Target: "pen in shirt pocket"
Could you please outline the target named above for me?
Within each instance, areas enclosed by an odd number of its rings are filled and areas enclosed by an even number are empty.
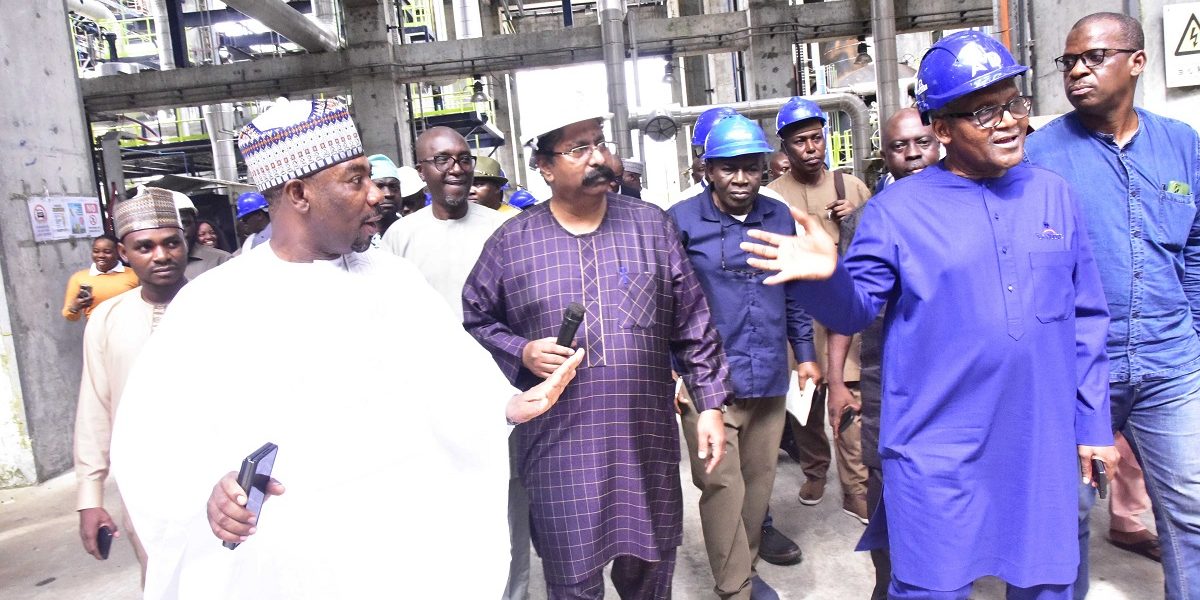
[[[1171,181],[1163,186],[1163,190],[1169,193],[1175,194],[1186,195],[1190,193],[1190,186],[1185,183],[1177,181]]]
[[[628,275],[628,268],[624,265],[620,265],[618,269],[620,277],[619,284],[624,287],[629,285],[630,281]]]

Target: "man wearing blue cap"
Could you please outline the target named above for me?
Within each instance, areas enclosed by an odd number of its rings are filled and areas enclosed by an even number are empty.
[[[917,107],[947,151],[945,160],[886,187],[864,210],[851,248],[843,260],[815,217],[792,210],[805,231],[799,237],[750,232],[770,245],[745,244],[745,248],[764,258],[748,261],[751,266],[779,271],[768,283],[803,279],[805,307],[819,320],[845,335],[865,328],[886,304],[879,452],[884,474],[883,500],[872,519],[859,549],[874,548],[877,531],[886,526],[894,565],[889,598],[966,599],[976,578],[991,575],[1008,582],[1008,599],[1070,599],[1079,559],[1077,536],[1078,482],[1091,480],[1093,458],[1116,467],[1108,399],[1108,365],[1104,349],[1108,320],[1104,293],[1076,201],[1062,177],[1021,162],[1031,100],[1021,95],[1012,78],[1026,71],[1000,43],[977,31],[947,35],[925,54],[917,77]]]
[[[251,249],[269,240],[271,235],[271,229],[268,203],[263,195],[257,192],[244,192],[238,196],[236,213],[238,234],[246,240],[237,251],[238,254]]]
[[[695,157],[690,169],[694,183],[674,197],[671,203],[689,199],[708,189],[710,184],[706,175],[705,163],[702,157],[705,151],[705,140],[715,125],[726,118],[733,116],[741,116],[733,108],[721,106],[706,110],[699,115],[693,129],[693,134],[691,140],[692,149]],[[759,193],[776,200],[783,200],[782,196],[768,187],[760,187]]]
[[[697,411],[690,402],[679,405],[695,484],[701,491],[700,512],[705,544],[715,582],[714,590],[721,598],[760,599],[779,598],[757,574],[755,566],[775,475],[779,440],[785,424],[785,397],[789,383],[787,348],[792,348],[802,370],[816,370],[811,321],[795,297],[797,286],[769,287],[761,285],[766,273],[745,267],[746,253],[737,247],[752,227],[787,235],[796,230],[786,204],[758,194],[767,157],[773,150],[759,125],[738,114],[720,121],[708,136],[704,158],[710,189],[671,207],[668,211],[712,309],[713,321],[723,341],[735,394],[724,415],[727,458],[710,473],[697,455]]]
[[[826,115],[814,101],[795,96],[781,107],[776,117],[776,131],[789,164],[788,172],[771,182],[767,188],[778,192],[787,203],[821,219],[823,228],[836,242],[843,254],[853,235],[854,214],[871,196],[869,188],[858,178],[838,171],[830,172],[826,165]],[[794,417],[788,420],[805,478],[797,497],[803,505],[816,505],[823,499],[827,474],[831,458],[830,442],[825,432],[825,398],[828,387],[819,374],[814,381],[818,387],[808,415],[794,415],[805,419],[803,424]],[[856,428],[851,428],[847,433],[836,438],[837,468],[843,494],[842,505],[843,512],[865,524],[867,520],[867,468],[862,464],[861,445]],[[831,340],[827,326],[817,322],[814,335],[820,372],[831,384],[858,395],[860,339],[856,336],[845,349],[837,340]]]

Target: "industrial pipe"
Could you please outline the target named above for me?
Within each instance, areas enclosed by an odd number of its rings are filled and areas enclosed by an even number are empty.
[[[900,95],[898,83],[898,68],[896,42],[896,29],[894,0],[872,0],[872,34],[875,46],[875,60],[879,123],[884,124],[900,107]]]
[[[840,111],[850,116],[853,139],[853,162],[855,175],[862,177],[865,173],[866,161],[871,152],[871,131],[869,110],[864,102],[857,96],[846,93],[811,94],[804,97],[815,102],[826,112]],[[657,116],[667,116],[675,120],[678,125],[694,124],[700,114],[710,109],[721,107],[733,108],[747,118],[756,119],[774,118],[780,108],[791,98],[774,98],[717,105],[708,105],[680,107],[676,106],[663,110],[629,115],[629,122],[639,129],[644,129],[648,121]]]
[[[604,61],[608,82],[609,109],[613,114],[613,132],[620,156],[627,158],[632,156],[632,137],[629,125],[629,113],[625,77],[625,64],[624,13],[622,0],[601,0],[599,12]]]
[[[315,53],[338,50],[340,43],[339,38],[281,0],[224,0],[225,4],[254,19],[310,52]]]

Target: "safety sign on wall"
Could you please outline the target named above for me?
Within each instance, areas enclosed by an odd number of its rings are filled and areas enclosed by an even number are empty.
[[[28,197],[29,214],[35,242],[39,242],[77,238],[93,238],[105,233],[98,197],[46,196]]]
[[[1170,88],[1200,85],[1200,2],[1163,5],[1165,74],[1166,86]]]

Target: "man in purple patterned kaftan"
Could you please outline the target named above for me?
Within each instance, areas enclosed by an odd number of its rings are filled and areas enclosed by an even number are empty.
[[[550,599],[603,597],[603,567],[613,560],[613,584],[627,598],[669,598],[676,546],[681,543],[682,523],[678,428],[673,410],[672,361],[692,392],[702,418],[698,426],[701,454],[714,466],[725,450],[720,408],[731,396],[727,364],[701,288],[666,213],[645,202],[606,192],[614,159],[604,139],[601,118],[588,118],[546,131],[536,138],[535,162],[554,193],[551,199],[509,220],[489,239],[463,290],[464,327],[490,351],[503,371],[521,389],[536,383],[571,352],[554,341],[569,303],[582,303],[586,312],[574,342],[587,351],[577,375],[553,410],[518,427],[521,476],[530,496],[533,542],[543,562]]]

